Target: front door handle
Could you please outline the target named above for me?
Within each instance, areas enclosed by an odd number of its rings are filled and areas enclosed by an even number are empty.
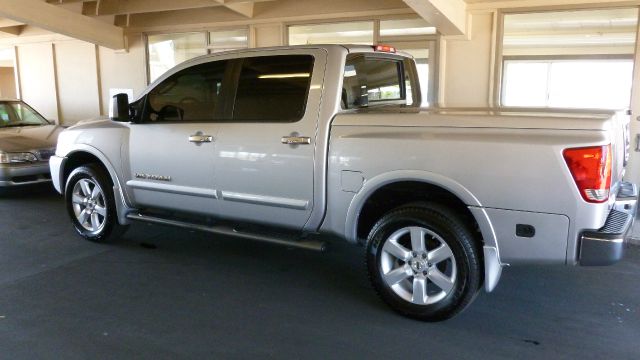
[[[196,134],[194,135],[189,136],[189,142],[196,143],[208,143],[213,141],[213,136],[207,135]]]
[[[286,137],[282,137],[281,141],[283,144],[294,145],[307,145],[311,143],[311,138],[309,137],[297,136],[284,136]]]

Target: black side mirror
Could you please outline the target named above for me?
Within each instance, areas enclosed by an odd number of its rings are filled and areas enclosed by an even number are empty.
[[[131,121],[130,115],[128,94],[121,93],[116,95],[111,99],[109,115],[110,119],[114,121],[123,122],[127,122]]]

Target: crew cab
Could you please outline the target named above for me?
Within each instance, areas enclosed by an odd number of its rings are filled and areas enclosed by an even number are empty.
[[[366,247],[364,257],[374,289],[391,308],[407,316],[434,322],[452,317],[470,304],[479,290],[493,291],[505,266],[530,263],[581,265],[608,265],[621,259],[627,234],[635,217],[638,190],[634,184],[623,181],[629,146],[628,117],[625,113],[522,109],[455,109],[421,108],[420,86],[413,58],[386,46],[313,45],[241,50],[203,56],[180,64],[155,81],[132,103],[124,93],[113,97],[110,119],[83,122],[62,132],[50,164],[54,185],[64,196],[72,224],[82,237],[99,243],[117,239],[131,222],[137,221],[176,226],[322,251],[326,238],[336,238]]]

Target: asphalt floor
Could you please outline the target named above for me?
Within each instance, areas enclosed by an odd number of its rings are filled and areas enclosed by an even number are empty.
[[[0,197],[0,359],[263,359],[605,359],[640,359],[640,247],[629,247],[622,262],[612,267],[592,268],[557,266],[526,266],[505,268],[500,283],[492,294],[481,293],[470,308],[455,318],[442,323],[425,323],[404,318],[389,310],[375,295],[364,272],[362,248],[333,242],[325,254],[147,224],[134,224],[120,242],[106,246],[83,241],[72,229],[61,197],[48,186],[13,191]]]

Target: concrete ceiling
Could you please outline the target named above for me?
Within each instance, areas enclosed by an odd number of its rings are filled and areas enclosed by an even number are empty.
[[[601,6],[627,4],[640,4],[640,0],[631,1],[609,0],[84,0],[0,0],[0,37],[22,36],[27,28],[37,28],[79,39],[114,49],[126,48],[125,33],[187,31],[214,27],[245,26],[249,24],[321,21],[338,21],[344,19],[417,14],[437,28],[438,32],[444,35],[467,35],[468,11],[504,8],[521,8],[543,6]]]

